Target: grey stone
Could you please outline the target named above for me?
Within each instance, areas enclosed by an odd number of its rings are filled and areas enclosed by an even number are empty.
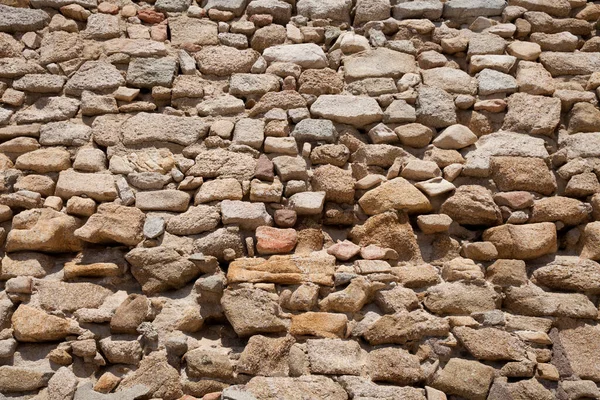
[[[45,72],[44,68],[35,62],[29,61],[19,58],[0,58],[0,78],[15,78],[23,76],[27,74],[41,73]]]
[[[436,87],[422,86],[418,89],[417,106],[417,122],[421,123],[427,126],[437,128],[443,128],[457,123],[457,116],[453,99],[451,95],[445,91]]]
[[[72,371],[66,367],[59,368],[48,382],[48,394],[49,400],[72,400],[78,384],[78,379]]]
[[[92,382],[88,382],[78,387],[73,400],[134,400],[148,394],[149,388],[144,385],[137,385],[115,393],[104,394],[94,391]]]
[[[0,4],[0,32],[21,32],[34,31],[43,29],[50,20],[49,15],[45,12],[46,11],[11,7],[6,5]]]
[[[466,153],[466,163],[463,172],[468,174],[468,176],[480,176],[485,177],[489,175],[490,169],[490,157],[495,156],[509,156],[532,157],[546,158],[550,156],[544,145],[544,139],[532,137],[526,134],[522,134],[510,132],[496,132],[491,134],[482,136],[475,144],[475,148]]]
[[[307,352],[310,363],[311,373],[320,374],[353,375],[360,375],[364,362],[364,358],[362,357],[360,345],[356,342],[351,340],[346,341],[338,339],[312,339],[307,341]]]
[[[256,161],[251,155],[230,151],[223,149],[212,149],[203,151],[196,156],[195,165],[188,170],[187,175],[198,176],[205,178],[234,178],[240,180],[248,180],[253,177],[256,166]]]
[[[144,236],[149,239],[154,239],[160,236],[164,233],[165,229],[165,223],[163,218],[159,216],[155,216],[149,215],[146,219],[144,223],[143,232]]]
[[[419,19],[423,19],[438,20],[442,15],[444,3],[438,0],[416,0],[414,1],[399,3],[393,7],[393,17],[398,20],[414,18]]]
[[[59,93],[66,81],[66,78],[62,76],[46,74],[29,74],[13,82],[13,89],[36,93]]]
[[[84,90],[97,91],[112,91],[125,84],[125,80],[115,66],[109,63],[101,61],[86,61],[79,69],[69,80],[65,86],[65,92],[69,94],[80,95]]]
[[[416,119],[416,113],[415,109],[404,100],[394,100],[386,109],[384,113],[383,120],[384,123],[399,123],[414,122]]]
[[[89,126],[65,121],[53,122],[43,125],[40,129],[39,143],[45,146],[81,146],[89,142],[91,138],[92,130]]]
[[[127,253],[125,257],[128,262],[132,265],[131,271],[136,280],[141,284],[144,294],[153,294],[173,289],[178,289],[182,287],[190,281],[198,277],[200,273],[200,267],[180,254],[173,248],[162,246],[148,248],[136,248]]]
[[[238,74],[233,74],[231,77],[229,87],[229,94],[236,96],[241,96],[262,95],[270,91],[278,91],[280,86],[278,76],[271,74],[251,74],[242,73]]]
[[[590,157],[600,157],[600,133],[596,132],[589,133],[578,133],[570,135],[560,142],[560,148],[565,152],[568,159],[571,160],[581,157],[585,158]]]
[[[236,200],[225,200],[221,202],[221,211],[223,224],[237,224],[241,229],[250,230],[254,230],[259,226],[271,226],[273,221],[272,218],[267,212],[264,203],[253,203]]]
[[[134,145],[149,142],[167,142],[174,143],[185,146],[190,145],[205,137],[208,133],[209,125],[199,118],[192,118],[152,113],[148,113],[142,112],[130,118],[122,125],[121,130],[123,137],[123,143],[126,145]]]
[[[332,0],[325,2],[317,0],[299,0],[297,4],[297,10],[298,14],[310,19],[330,19],[333,21],[337,21],[350,23],[350,13],[352,6],[352,0]]]
[[[338,135],[333,123],[329,120],[325,119],[302,119],[294,128],[291,134],[298,142],[316,142],[335,143]]]
[[[546,69],[551,73],[553,77],[564,75],[585,75],[600,71],[600,53],[594,52],[542,52],[540,56],[540,60],[545,69]]]
[[[501,15],[506,5],[505,0],[449,0],[445,5],[443,14],[444,18],[455,19],[464,19],[482,16],[484,17],[497,16]]]
[[[290,207],[299,215],[312,215],[319,214],[322,212],[325,199],[325,192],[300,192],[302,193],[297,193],[291,196],[289,200]]]
[[[225,315],[238,336],[244,337],[259,333],[270,333],[286,331],[286,324],[280,315],[282,313],[278,302],[278,295],[259,289],[241,288],[232,290],[231,289],[225,290],[221,302]]]
[[[286,2],[281,0],[253,0],[248,5],[246,9],[247,15],[262,14],[268,14],[273,16],[273,22],[277,24],[286,25],[290,20],[292,13],[292,4]]]
[[[200,116],[218,116],[238,114],[244,112],[245,108],[244,101],[233,96],[229,95],[225,95],[206,99],[196,107]]]
[[[76,99],[64,97],[45,97],[38,100],[31,106],[23,110],[17,112],[15,116],[15,120],[18,124],[43,123],[66,120],[75,116],[80,106],[80,101]]]
[[[72,4],[76,4],[88,9],[92,8],[96,8],[98,4],[97,0],[30,0],[30,5],[36,8],[41,8],[46,7],[58,9],[64,6]]]
[[[461,94],[469,94],[473,95],[477,93],[477,80],[465,72],[459,69],[447,67],[440,67],[423,70],[421,71],[424,85],[438,88],[450,93]]]
[[[214,231],[203,234],[200,238],[194,241],[194,247],[197,251],[206,255],[213,256],[219,259],[219,261],[231,261],[244,255],[244,245],[239,231],[239,227],[235,226],[230,226],[225,228],[221,228]]]
[[[157,59],[141,58],[134,58],[129,64],[127,72],[127,84],[135,87],[146,88],[151,88],[155,86],[160,86],[171,87],[174,76],[177,70],[177,61],[173,58],[166,57]]]
[[[155,8],[160,11],[173,12],[182,12],[187,10],[191,3],[191,0],[158,0],[155,4]]]
[[[120,33],[119,16],[101,13],[96,13],[89,16],[87,20],[86,29],[80,33],[83,38],[95,40],[105,40],[119,37]]]
[[[243,13],[246,7],[247,0],[206,0],[203,8],[208,11],[208,10],[213,9],[224,11],[229,11],[233,13],[236,17],[240,17]]]
[[[279,62],[286,62],[298,64],[301,67],[306,69],[313,68],[324,68],[328,65],[326,56],[321,47],[313,43],[306,43],[302,44],[293,44],[273,46],[264,50],[263,56],[268,63]]]
[[[500,93],[512,93],[517,91],[518,87],[516,79],[510,75],[491,69],[486,68],[477,75],[477,79],[479,86],[479,95],[490,95]]]
[[[260,150],[262,146],[264,138],[264,131],[265,123],[261,120],[257,119],[243,118],[238,120],[233,131],[233,138],[232,142],[237,144],[246,145],[256,149]]]

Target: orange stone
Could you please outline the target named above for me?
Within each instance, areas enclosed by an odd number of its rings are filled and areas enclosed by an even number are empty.
[[[290,331],[292,335],[306,336],[306,335],[330,338],[344,337],[347,324],[347,318],[345,314],[321,312],[308,312],[292,316],[292,321]]]
[[[230,263],[227,274],[228,283],[243,282],[247,282],[256,283],[263,282],[283,284],[299,284],[307,282],[311,282],[322,285],[333,286],[333,275],[335,271],[335,257],[334,257],[323,252],[319,253],[313,253],[308,256],[272,256],[268,259],[260,258],[240,258]]]

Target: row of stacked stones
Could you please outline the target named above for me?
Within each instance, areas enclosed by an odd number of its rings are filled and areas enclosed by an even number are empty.
[[[430,400],[457,399],[526,400],[600,398],[600,328],[597,323],[600,288],[600,89],[600,36],[596,36],[600,4],[583,0],[354,0],[153,0],[0,0],[0,398],[48,400],[218,399],[239,400],[377,399]]]

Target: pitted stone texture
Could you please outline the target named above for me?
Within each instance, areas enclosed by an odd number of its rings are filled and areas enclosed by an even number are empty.
[[[319,117],[329,119],[335,122],[345,123],[360,127],[371,123],[380,121],[383,117],[383,112],[375,100],[370,98],[340,95],[321,95],[317,100],[310,108],[312,114]]]

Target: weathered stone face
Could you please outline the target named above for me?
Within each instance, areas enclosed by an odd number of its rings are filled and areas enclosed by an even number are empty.
[[[346,400],[351,399],[541,399],[600,398],[598,300],[600,289],[600,41],[597,28],[600,5],[582,0],[202,0],[159,0],[141,3],[95,0],[0,0],[0,392],[8,397],[57,400],[142,399]]]

